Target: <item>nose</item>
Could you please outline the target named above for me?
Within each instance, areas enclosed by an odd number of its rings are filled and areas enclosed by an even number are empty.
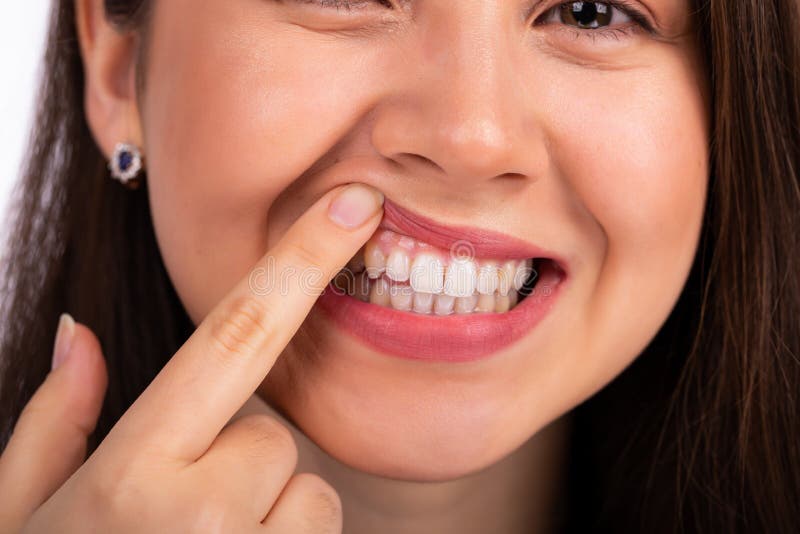
[[[393,77],[388,81],[385,99],[376,107],[371,137],[373,145],[381,154],[404,167],[411,177],[441,180],[449,186],[476,187],[498,177],[534,178],[545,168],[547,157],[541,121],[537,120],[534,99],[526,86],[536,80],[526,80],[515,62],[525,48],[519,32],[524,30],[492,2],[456,2],[441,2],[439,11],[427,10],[418,14],[416,26],[393,54]]]

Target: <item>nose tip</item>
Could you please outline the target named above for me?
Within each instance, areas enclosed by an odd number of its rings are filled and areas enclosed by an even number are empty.
[[[425,103],[410,104],[390,110],[386,109],[379,113],[372,132],[372,145],[383,155],[409,168],[410,172],[421,170],[427,176],[434,172],[443,179],[455,181],[464,186],[502,177],[522,178],[533,174],[531,160],[542,157],[537,152],[535,140],[521,140],[521,126],[512,120],[497,119],[507,112],[496,108],[506,105],[495,102],[501,96],[487,96],[480,105],[466,106],[462,104],[441,105],[442,99],[438,97],[435,109],[427,109]]]
[[[424,34],[425,42],[399,52],[403,58],[393,73],[388,95],[375,109],[372,137],[372,144],[383,156],[410,167],[409,174],[423,172],[425,176],[455,182],[462,187],[474,186],[499,177],[527,177],[538,175],[546,165],[547,153],[544,135],[529,86],[512,63],[514,38],[497,39],[497,26],[488,22],[478,28],[455,24],[446,29],[432,30]],[[412,62],[408,56],[417,53]],[[475,34],[485,30],[485,36]],[[486,42],[493,43],[487,50]]]
[[[514,163],[514,144],[511,138],[511,126],[485,116],[474,116],[467,120],[461,121],[456,120],[440,123],[438,132],[433,136],[431,149],[447,172],[460,176],[469,176],[481,179],[488,179],[509,173],[508,167]]]

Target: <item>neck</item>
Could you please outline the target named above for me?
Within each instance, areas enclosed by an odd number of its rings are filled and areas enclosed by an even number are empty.
[[[349,534],[380,532],[387,534],[414,532],[461,533],[495,532],[532,534],[553,531],[553,519],[559,505],[565,468],[569,420],[567,415],[548,425],[503,459],[481,470],[454,480],[439,482],[416,482],[387,478],[353,469],[327,454],[281,414],[255,394],[245,404],[232,419],[251,413],[264,413],[275,417],[291,430],[298,448],[298,463],[294,473],[307,472],[318,474],[335,488],[341,497],[344,513],[344,533]]]

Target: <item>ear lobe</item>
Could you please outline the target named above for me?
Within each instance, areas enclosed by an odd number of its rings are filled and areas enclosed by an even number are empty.
[[[87,123],[95,141],[107,159],[111,157],[114,145],[119,141],[127,141],[142,146],[135,82],[139,34],[132,31],[122,32],[105,18],[104,0],[75,0],[75,21],[84,72],[84,106]]]

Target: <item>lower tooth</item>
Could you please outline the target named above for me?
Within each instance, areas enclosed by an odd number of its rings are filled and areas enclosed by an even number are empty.
[[[477,303],[478,297],[475,293],[473,295],[465,297],[457,297],[456,299],[454,308],[456,313],[471,313],[474,309]]]
[[[395,309],[405,311],[410,311],[412,307],[413,291],[410,286],[394,286],[390,286],[390,300],[391,306]]]
[[[509,296],[509,309],[514,307],[518,302],[519,297],[519,293],[516,291],[511,291],[508,296]]]
[[[455,297],[449,295],[441,294],[436,294],[434,301],[434,312],[438,315],[448,315],[452,313],[454,308],[455,301]]]
[[[493,312],[495,308],[495,295],[488,295],[480,294],[475,308],[475,312]]]
[[[495,295],[495,304],[494,311],[500,313],[507,312],[510,308],[511,304],[510,303],[510,299],[509,295]]]
[[[369,279],[365,272],[363,272],[355,276],[354,291],[354,296],[358,299],[364,302],[369,302],[370,286]]]
[[[391,305],[391,300],[389,292],[389,284],[382,278],[378,278],[371,284],[369,300],[371,303],[387,307]]]
[[[413,296],[413,311],[420,313],[429,313],[432,311],[434,300],[434,294],[430,293],[421,293],[415,292]]]

